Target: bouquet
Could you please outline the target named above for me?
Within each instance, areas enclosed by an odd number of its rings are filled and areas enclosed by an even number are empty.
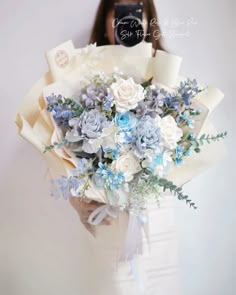
[[[58,197],[62,196],[66,199],[70,196],[103,202],[104,206],[99,207],[89,216],[89,222],[94,225],[99,224],[106,215],[116,217],[120,210],[126,210],[130,216],[126,242],[122,255],[122,259],[130,259],[141,251],[140,238],[140,216],[150,200],[155,200],[158,204],[164,191],[168,190],[195,209],[196,205],[183,191],[182,184],[196,171],[193,167],[201,166],[196,156],[205,148],[204,144],[210,144],[226,137],[226,132],[218,133],[208,133],[209,128],[208,115],[222,97],[222,92],[212,87],[201,87],[195,79],[177,77],[181,58],[159,51],[154,59],[149,56],[140,56],[140,46],[145,46],[145,50],[150,45],[139,45],[132,49],[123,49],[119,47],[98,47],[91,45],[83,49],[75,50],[71,41],[55,49],[46,54],[52,72],[39,87],[39,97],[35,96],[38,105],[34,111],[24,104],[23,111],[18,113],[16,122],[22,135],[40,149],[49,163],[49,167],[55,172],[52,181],[52,195]],[[32,115],[38,111],[39,116],[37,120]],[[73,50],[72,59],[66,55]],[[55,60],[50,59],[52,54],[56,56]],[[139,233],[135,238],[132,232]],[[215,159],[211,150],[211,158]]]

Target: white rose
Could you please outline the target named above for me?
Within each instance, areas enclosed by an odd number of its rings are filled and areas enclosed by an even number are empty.
[[[165,117],[160,120],[159,125],[161,131],[161,135],[164,141],[166,147],[170,149],[171,150],[175,149],[177,147],[177,143],[181,138],[183,136],[183,132],[181,128],[179,128],[176,122],[172,116],[169,115]]]
[[[124,173],[126,183],[132,180],[135,174],[141,171],[142,169],[140,165],[139,161],[131,151],[130,151],[120,156],[117,160],[113,161],[112,166],[112,168],[116,170],[116,171],[120,171]]]
[[[119,80],[111,85],[111,90],[115,100],[116,110],[121,113],[126,112],[137,107],[139,101],[144,100],[144,89],[140,84],[136,84],[132,78],[125,80],[121,78]]]

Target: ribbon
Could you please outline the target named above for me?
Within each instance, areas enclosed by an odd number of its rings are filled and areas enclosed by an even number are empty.
[[[136,255],[140,254],[141,256],[143,253],[142,230],[143,227],[148,243],[149,249],[150,251],[149,234],[147,230],[147,226],[145,229],[145,225],[148,225],[148,220],[147,216],[141,213],[138,215],[130,211],[129,215],[129,219],[128,228],[127,230],[125,242],[120,256],[120,261],[126,261],[128,260],[130,264],[130,271],[134,278],[138,286],[141,293],[145,292],[145,287],[143,282],[139,275],[136,264]]]
[[[120,259],[120,261],[132,260],[135,256],[139,254],[142,255],[143,253],[142,232],[142,228],[146,223],[147,225],[147,216],[141,213],[138,215],[132,212],[129,212],[129,219],[128,228],[127,230],[125,242],[121,252]],[[148,241],[149,241],[149,236],[146,230],[145,232],[146,236]]]
[[[101,223],[106,217],[107,215],[113,217],[113,218],[117,218],[119,209],[115,207],[108,204],[100,206],[93,211],[90,215],[88,219],[88,223],[92,225],[97,225]]]
[[[145,287],[139,275],[137,268],[135,259],[137,254],[143,254],[142,231],[143,227],[147,238],[149,247],[149,235],[147,231],[144,226],[148,224],[148,220],[146,215],[140,213],[139,215],[132,213],[134,212],[129,212],[129,218],[128,227],[124,244],[121,253],[120,257],[120,261],[129,261],[130,265],[130,271],[138,285],[139,289],[142,293],[145,291]],[[114,218],[117,218],[119,210],[118,208],[110,205],[106,204],[95,209],[90,215],[88,219],[88,223],[92,225],[97,225],[101,223],[106,217],[108,215]]]
[[[136,259],[134,258],[130,261],[130,265],[131,273],[133,276],[138,286],[141,293],[144,293],[145,289],[145,288],[144,284],[140,277],[138,271],[137,272]]]

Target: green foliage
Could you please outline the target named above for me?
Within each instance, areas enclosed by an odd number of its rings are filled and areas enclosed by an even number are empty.
[[[143,88],[147,88],[148,86],[152,85],[152,83],[153,77],[150,78],[150,79],[142,83],[141,85]]]
[[[159,203],[159,198],[162,192],[168,190],[176,196],[179,200],[183,200],[188,204],[195,209],[197,209],[198,208],[194,205],[196,204],[190,200],[188,195],[184,194],[182,187],[179,187],[172,182],[164,178],[162,178],[153,175],[148,172],[146,172],[140,175],[138,182],[134,182],[132,186],[132,192],[131,190],[132,199],[136,201],[139,205],[143,206],[147,200],[151,195],[153,195],[158,203]]]
[[[50,113],[55,107],[60,106],[66,106],[70,107],[70,109],[74,112],[74,116],[77,117],[79,117],[82,113],[84,109],[83,108],[79,103],[75,101],[71,98],[60,98],[62,99],[57,99],[57,101],[52,103],[48,103],[47,108],[47,109]]]
[[[210,144],[211,142],[215,142],[221,140],[219,139],[223,139],[227,136],[227,132],[222,132],[224,133],[220,133],[214,136],[209,134],[203,134],[197,139],[193,139],[194,149],[194,150],[196,153],[200,153],[201,152],[201,148],[200,147],[204,145],[206,143]]]
[[[70,98],[66,98],[65,98],[63,103],[62,101],[62,105],[66,105],[71,107],[71,110],[73,110],[75,114],[75,117],[79,117],[82,113],[84,109],[83,108],[81,105],[72,99]]]
[[[188,204],[195,209],[197,209],[194,202],[192,202],[189,198],[189,196],[184,194],[183,191],[182,187],[179,187],[172,182],[173,181],[168,181],[168,180],[163,178],[159,178],[156,176],[151,176],[157,179],[156,180],[158,183],[161,188],[162,186],[164,193],[167,189],[168,190],[175,195],[176,195],[179,200],[183,200]]]
[[[59,143],[55,142],[51,145],[45,147],[44,153],[48,152],[49,151],[55,149],[53,148],[57,148],[59,149],[65,146],[68,142],[65,138],[62,138],[62,139]]]

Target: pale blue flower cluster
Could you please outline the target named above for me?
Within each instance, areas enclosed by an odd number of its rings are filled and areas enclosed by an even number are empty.
[[[200,91],[200,89],[197,83],[196,79],[191,80],[191,79],[188,78],[186,81],[181,81],[180,85],[178,89],[178,94],[182,99],[183,100],[186,107],[189,107],[191,103],[192,98],[196,96]]]
[[[71,105],[64,104],[61,95],[55,96],[57,95],[52,94],[51,96],[47,96],[46,98],[47,102],[47,108],[49,112],[53,112],[53,118],[58,126],[63,126],[67,127],[68,125],[69,120],[75,116],[75,112],[72,110]]]
[[[97,176],[101,177],[101,178],[104,182],[104,187],[112,191],[120,188],[125,179],[124,174],[123,172],[114,172],[109,168],[108,168],[107,164],[101,163],[102,162],[98,163],[98,167],[99,167],[96,171]]]
[[[114,100],[112,95],[108,91],[108,89],[109,85],[105,84],[100,84],[98,85],[94,83],[90,84],[84,88],[82,90],[78,98],[83,107],[87,110],[95,109],[100,107],[105,111],[110,111],[114,104]]]
[[[183,147],[182,145],[178,145],[175,150],[176,157],[175,161],[176,165],[181,165],[183,161],[183,159],[182,159],[184,155],[183,153],[184,151],[183,152]]]
[[[120,154],[120,148],[118,147],[114,148],[103,148],[104,153],[104,157],[107,158],[114,160],[116,160]]]
[[[88,172],[92,171],[93,167],[92,166],[92,162],[89,160],[82,158],[77,161],[77,167],[71,171],[73,175],[69,177],[63,176],[62,175],[59,179],[55,179],[51,181],[52,185],[51,189],[51,193],[54,197],[59,198],[62,194],[63,198],[67,199],[72,195],[71,191],[73,190],[77,192],[79,197],[80,196],[84,189],[84,185],[85,185],[88,178]]]
[[[193,129],[194,127],[194,123],[195,123],[193,118],[185,113],[186,112],[180,112],[176,119],[176,120],[178,124],[185,123],[189,128]]]

